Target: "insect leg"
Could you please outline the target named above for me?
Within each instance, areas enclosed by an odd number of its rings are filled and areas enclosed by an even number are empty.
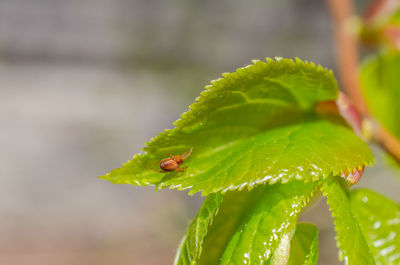
[[[176,169],[176,171],[181,172],[182,172],[188,167],[180,167]]]
[[[193,149],[193,147],[191,147],[191,149],[183,154],[181,157],[182,160],[186,159],[191,153]]]
[[[153,169],[151,170],[161,173],[168,173],[168,171],[159,170]]]

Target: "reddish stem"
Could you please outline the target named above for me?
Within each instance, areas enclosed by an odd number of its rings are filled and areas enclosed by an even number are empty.
[[[388,131],[378,124],[377,124],[376,128],[373,131],[373,136],[374,140],[380,144],[399,164],[400,162],[400,141],[393,135]]]
[[[358,68],[359,62],[358,45],[358,41],[355,35],[351,33],[348,27],[348,22],[354,15],[353,0],[327,0],[328,5],[332,18],[334,27],[338,65],[343,87],[347,94],[353,102],[359,113],[366,119],[373,120],[369,116],[368,110],[362,96],[358,78]],[[400,141],[388,131],[381,126],[378,122],[373,121],[374,124],[372,132],[372,139],[378,143],[400,163]]]
[[[349,0],[327,0],[329,8],[332,17],[335,35],[337,62],[343,88],[351,99],[359,112],[363,114],[368,113],[365,103],[363,100],[358,80],[358,64],[359,60],[358,51],[358,41],[356,37],[349,29],[349,20],[354,16],[353,5],[353,1]]]

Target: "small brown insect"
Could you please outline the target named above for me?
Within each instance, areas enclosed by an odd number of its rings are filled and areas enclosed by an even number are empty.
[[[152,169],[155,171],[162,173],[167,173],[171,171],[183,172],[184,171],[186,167],[180,167],[183,163],[186,158],[190,155],[193,149],[193,146],[189,151],[184,153],[185,154],[179,155],[174,156],[170,154],[169,153],[169,158],[166,158],[156,163],[160,163],[160,168],[163,170],[158,170]]]

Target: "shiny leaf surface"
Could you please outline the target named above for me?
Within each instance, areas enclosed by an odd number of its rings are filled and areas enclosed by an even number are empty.
[[[301,223],[296,226],[296,230],[293,237],[291,241],[290,252],[290,257],[287,265],[313,265],[317,264],[318,258],[318,230],[316,226],[312,224],[306,223]]]
[[[341,184],[342,180],[338,177],[328,177],[323,183],[322,187],[332,214],[334,221],[336,233],[336,239],[339,250],[339,259],[345,263],[343,264],[358,265],[366,265],[375,264],[373,257],[370,251],[365,237],[356,218],[355,218],[350,205],[350,201],[345,188]]]
[[[315,183],[304,183],[300,181],[294,181],[293,183],[268,185],[261,185],[250,191],[230,191],[225,194],[216,216],[211,221],[203,222],[198,220],[200,213],[191,224],[178,253],[175,264],[262,264],[272,258],[283,237],[295,229],[299,212],[307,204],[315,189]],[[205,203],[213,205],[207,216],[214,216],[216,203],[207,201],[207,196]],[[189,238],[203,238],[196,241],[200,244],[190,243]],[[201,253],[200,257],[189,253]],[[203,205],[202,210],[210,207]],[[205,238],[202,231],[207,231]]]
[[[144,149],[146,153],[137,155],[121,167],[102,177],[117,184],[151,185],[181,189],[191,189],[190,194],[201,191],[206,195],[214,192],[250,188],[263,183],[287,182],[294,179],[315,180],[346,171],[351,172],[373,162],[373,157],[367,145],[358,138],[344,123],[339,117],[329,119],[318,115],[315,110],[317,102],[335,100],[338,94],[337,84],[331,72],[321,67],[298,60],[294,61],[286,59],[267,59],[239,69],[235,73],[223,74],[224,78],[213,81],[190,108],[175,124],[176,128],[163,132],[151,140]],[[193,151],[183,165],[188,167],[182,172],[159,173],[152,170],[156,167],[155,163],[170,154],[179,155],[193,147]]]
[[[400,209],[399,205],[381,195],[367,189],[362,189],[351,192],[350,200],[352,210],[359,223],[361,228],[365,235],[370,249],[374,257],[376,264],[400,264]]]
[[[222,193],[216,193],[208,196],[204,201],[197,215],[190,225],[184,237],[177,253],[176,258],[174,264],[184,265],[195,264],[199,258],[202,251],[203,244],[203,240],[207,233],[207,229],[211,224],[220,207],[223,197]]]

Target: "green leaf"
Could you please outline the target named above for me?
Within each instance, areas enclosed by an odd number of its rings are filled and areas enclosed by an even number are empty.
[[[223,74],[224,78],[213,81],[190,108],[175,124],[175,129],[165,131],[150,141],[144,149],[146,153],[137,155],[121,167],[102,177],[115,183],[124,183],[138,185],[155,185],[159,188],[170,186],[181,190],[191,188],[190,194],[200,191],[205,195],[215,192],[248,188],[263,183],[287,182],[294,179],[315,180],[345,171],[353,171],[373,162],[373,157],[367,145],[363,142],[339,119],[332,120],[318,115],[314,110],[317,102],[335,100],[338,94],[337,84],[331,72],[318,66],[297,60],[281,59],[277,60],[267,59],[267,62],[257,61],[253,64],[239,69],[235,73]],[[182,154],[192,147],[194,151],[184,164],[188,168],[183,172],[158,173],[152,170],[157,162],[171,154]]]
[[[361,228],[365,235],[372,254],[377,264],[400,264],[400,209],[399,205],[381,195],[367,189],[360,189],[351,192],[350,200],[352,210],[359,223]]]
[[[184,238],[174,264],[247,264],[261,264],[265,261],[270,260],[284,236],[289,235],[289,241],[295,228],[299,212],[307,204],[315,189],[315,183],[304,183],[300,181],[294,181],[294,183],[269,185],[261,185],[250,191],[231,191],[226,193],[218,210],[213,198],[210,202],[207,197],[201,210],[207,214],[199,214],[191,224]],[[208,196],[220,196],[220,193],[216,193]],[[215,212],[219,213],[211,220],[207,217],[214,217]],[[204,238],[204,231],[208,232]],[[197,220],[201,218],[208,221]],[[190,242],[189,238],[195,239]],[[213,209],[204,211],[203,209]]]
[[[289,263],[288,261],[287,265],[313,265],[317,264],[318,258],[318,230],[316,226],[312,224],[306,223],[301,223],[296,226],[296,230],[294,235],[291,241]]]
[[[178,265],[195,264],[199,258],[202,251],[203,240],[207,233],[207,229],[211,224],[220,207],[223,197],[222,193],[216,193],[208,196],[204,201],[197,215],[193,221],[190,225],[183,239],[178,251],[176,255],[176,259],[174,263]]]
[[[362,65],[361,78],[361,85],[363,94],[368,107],[371,113],[381,124],[392,132],[396,136],[400,139],[400,124],[399,120],[400,114],[399,102],[400,98],[400,54],[387,52],[375,57],[371,57]]]
[[[340,250],[338,258],[346,264],[357,265],[364,265],[375,264],[373,257],[370,252],[366,240],[357,220],[354,216],[351,208],[349,198],[345,189],[341,184],[342,179],[338,177],[328,177],[323,183],[322,188],[324,192],[324,196],[327,196],[327,200],[334,219],[335,229],[337,233],[336,238],[337,244]]]

